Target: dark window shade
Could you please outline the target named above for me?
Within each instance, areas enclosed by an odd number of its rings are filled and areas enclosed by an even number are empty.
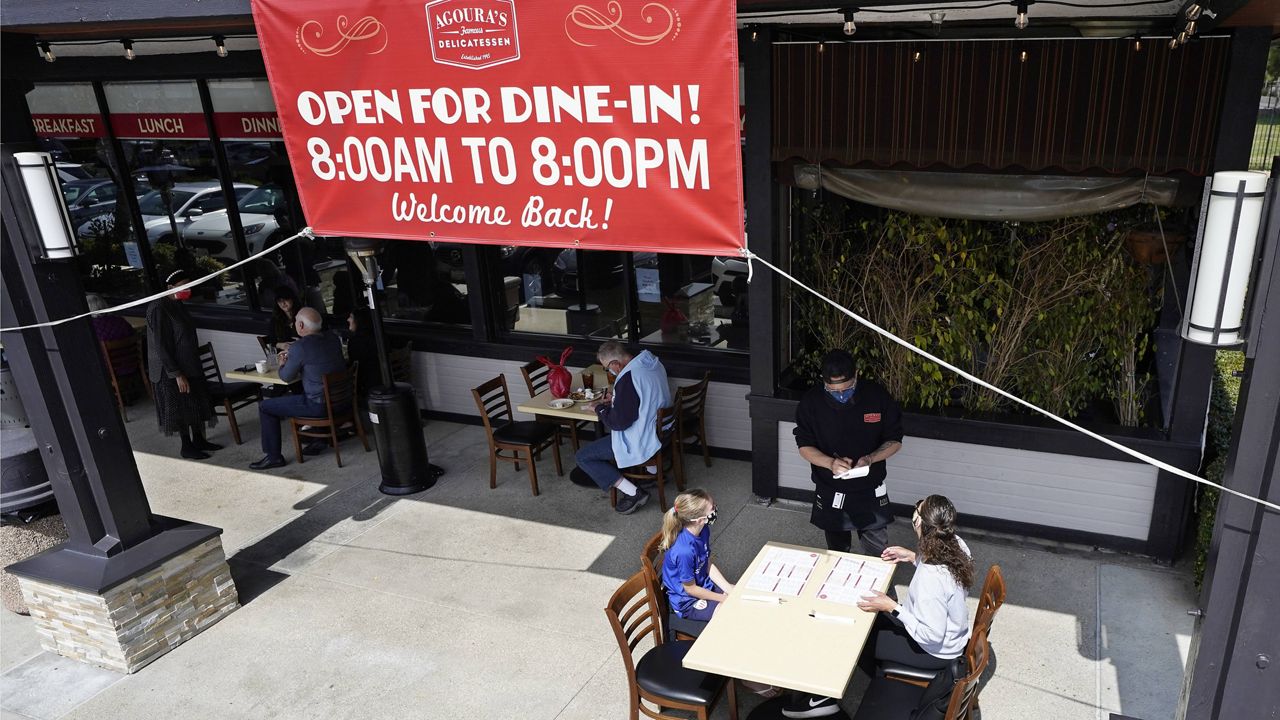
[[[815,44],[776,45],[774,49],[773,157],[874,168],[1109,174],[1208,173],[1225,85],[1229,38],[1210,38],[1171,51],[1159,40],[1146,41],[1139,53],[1128,40],[1047,40],[1018,42],[831,43],[821,53]]]

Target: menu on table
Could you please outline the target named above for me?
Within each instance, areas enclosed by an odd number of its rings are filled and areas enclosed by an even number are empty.
[[[817,595],[818,599],[826,600],[840,604],[856,605],[867,591],[876,589],[892,571],[892,565],[876,560],[860,560],[849,558],[840,558],[832,568]]]
[[[771,548],[763,558],[755,573],[746,584],[749,589],[779,593],[784,595],[799,596],[818,562],[819,553],[779,548]]]

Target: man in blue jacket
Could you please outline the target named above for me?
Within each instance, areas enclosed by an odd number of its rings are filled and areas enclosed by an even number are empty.
[[[631,514],[648,501],[649,494],[621,475],[619,469],[644,464],[658,451],[660,443],[656,430],[657,409],[671,406],[672,398],[665,369],[656,356],[645,350],[634,356],[618,341],[606,341],[598,350],[597,359],[605,369],[616,374],[611,395],[587,405],[587,409],[594,409],[600,422],[611,431],[609,436],[598,439],[580,449],[576,456],[578,466],[591,477],[601,489],[617,488],[621,495],[615,510],[621,514]]]
[[[300,395],[290,395],[264,399],[259,404],[263,458],[249,465],[251,469],[260,470],[284,466],[287,462],[281,453],[281,420],[291,417],[322,417],[326,415],[323,380],[325,374],[340,371],[346,367],[339,338],[334,333],[324,330],[321,316],[315,309],[304,307],[296,314],[295,327],[299,339],[280,355],[279,377],[290,383],[300,376],[304,393]]]

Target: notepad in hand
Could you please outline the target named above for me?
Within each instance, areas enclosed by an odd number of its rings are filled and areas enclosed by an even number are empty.
[[[867,476],[870,470],[870,465],[866,465],[867,466],[854,467],[840,474],[832,475],[836,479],[849,479]]]

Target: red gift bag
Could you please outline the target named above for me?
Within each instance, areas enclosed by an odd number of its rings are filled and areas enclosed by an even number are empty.
[[[549,368],[548,377],[549,387],[554,398],[565,398],[571,393],[572,375],[564,365],[574,349],[570,346],[564,349],[558,364],[545,356],[537,356],[537,360]]]

